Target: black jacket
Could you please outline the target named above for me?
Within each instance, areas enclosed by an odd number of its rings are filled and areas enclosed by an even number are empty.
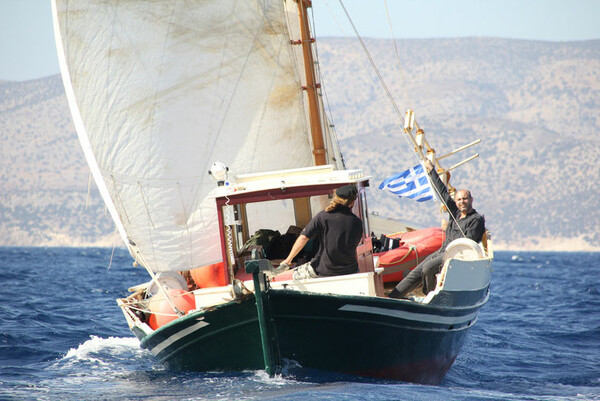
[[[361,220],[348,208],[342,206],[330,212],[321,211],[311,220],[301,233],[309,238],[318,238],[319,248],[317,255],[310,261],[311,265],[319,276],[329,276],[349,274],[358,272],[358,265],[356,253],[356,249],[362,237],[363,228]]]
[[[479,243],[482,239],[485,232],[485,220],[483,215],[478,214],[476,210],[472,209],[465,218],[461,218],[461,213],[456,204],[449,194],[446,187],[434,168],[429,174],[432,182],[448,208],[449,212],[449,219],[448,226],[446,230],[446,237],[441,249],[443,251],[449,243],[456,239],[466,237],[471,239]],[[463,237],[463,231],[465,235]]]

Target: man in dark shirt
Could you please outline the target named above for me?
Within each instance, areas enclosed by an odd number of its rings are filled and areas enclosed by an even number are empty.
[[[427,159],[425,166],[435,188],[449,209],[449,221],[445,232],[446,237],[440,249],[431,254],[402,280],[388,296],[395,298],[403,298],[422,282],[424,295],[435,289],[437,283],[436,276],[440,271],[443,264],[443,257],[447,245],[456,239],[465,237],[480,242],[485,232],[485,221],[483,216],[479,214],[472,207],[473,198],[468,190],[459,190],[453,200],[450,196],[446,187],[436,172],[432,163]]]
[[[290,265],[293,259],[303,248],[310,239],[318,239],[319,247],[317,254],[307,263],[298,267],[294,272],[293,279],[299,279],[350,274],[358,272],[358,265],[356,253],[356,249],[362,237],[363,231],[362,222],[351,210],[358,193],[356,185],[346,185],[337,189],[332,200],[325,210],[318,213],[304,228],[292,248],[288,256],[280,265]]]

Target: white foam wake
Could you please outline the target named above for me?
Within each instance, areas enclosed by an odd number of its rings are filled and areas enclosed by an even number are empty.
[[[64,357],[68,358],[85,359],[90,357],[91,355],[100,353],[105,354],[117,355],[139,349],[139,340],[135,337],[113,337],[103,338],[92,335],[90,339],[81,344],[76,348],[71,348]]]
[[[58,363],[64,367],[68,368],[72,368],[78,365],[86,365],[92,367],[103,369],[107,368],[114,369],[119,365],[128,364],[136,360],[142,360],[147,358],[146,351],[142,350],[139,345],[139,340],[134,337],[113,337],[103,338],[93,335],[89,339],[75,348],[71,348],[66,354]]]

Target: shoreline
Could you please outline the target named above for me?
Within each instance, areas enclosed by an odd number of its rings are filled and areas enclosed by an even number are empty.
[[[510,245],[501,244],[501,245],[494,244],[494,252],[522,252],[545,253],[596,253],[600,252],[600,247],[591,247],[580,249],[570,249],[564,248],[556,249],[536,247],[527,248]],[[91,249],[108,249],[106,250],[117,249],[127,251],[126,247],[120,245],[116,246],[104,244],[97,244],[91,243],[89,244],[54,244],[30,245],[0,244],[0,248],[20,248],[24,249],[29,248],[39,249],[46,248],[50,248]]]

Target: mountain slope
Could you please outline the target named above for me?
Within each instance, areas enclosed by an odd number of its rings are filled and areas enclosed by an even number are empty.
[[[598,191],[588,177],[596,177],[600,170],[600,41],[553,43],[484,38],[412,40],[398,42],[403,67],[400,73],[391,40],[369,40],[367,44],[383,75],[401,110],[410,107],[416,111],[419,124],[428,134],[428,140],[441,155],[481,137],[483,143],[442,162],[447,168],[476,152],[481,157],[453,171],[452,185],[471,189],[475,198],[474,205],[486,218],[498,246],[537,249],[599,249],[600,243]],[[401,132],[401,122],[381,92],[379,84],[372,73],[350,80],[356,72],[350,66],[365,64],[364,58],[348,40],[333,39],[320,42],[321,65],[332,111],[348,167],[362,166],[374,177],[373,184],[377,184],[387,176],[417,164]],[[424,206],[408,200],[400,200],[373,188],[372,210],[419,222]],[[433,219],[427,224],[438,224]]]
[[[89,205],[87,211],[88,195],[88,170],[72,124],[60,76],[53,76],[37,80],[24,82],[5,82],[0,84],[0,141],[2,149],[0,163],[0,244],[12,246],[59,246],[110,245],[113,241],[113,223],[104,213],[104,206],[92,183],[90,188]]]
[[[480,137],[483,143],[443,162],[447,168],[477,151],[481,157],[452,172],[452,184],[459,188],[468,188],[473,192],[475,209],[484,214],[498,248],[574,250],[600,250],[599,191],[593,183],[600,170],[600,41],[554,43],[486,38],[398,40],[402,65],[399,69],[392,42],[388,40],[367,40],[367,45],[400,109],[412,108],[439,156]],[[0,245],[103,245],[120,244],[93,183],[88,201],[88,171],[71,121],[60,77],[54,76],[28,82],[0,82],[0,235]],[[361,50],[352,39],[326,38],[317,41],[324,87],[347,166],[351,168],[364,168],[372,178],[370,210],[424,225],[438,225],[441,217],[432,201],[423,204],[396,198],[377,189],[379,181],[417,163],[402,135],[400,118],[395,114]]]

